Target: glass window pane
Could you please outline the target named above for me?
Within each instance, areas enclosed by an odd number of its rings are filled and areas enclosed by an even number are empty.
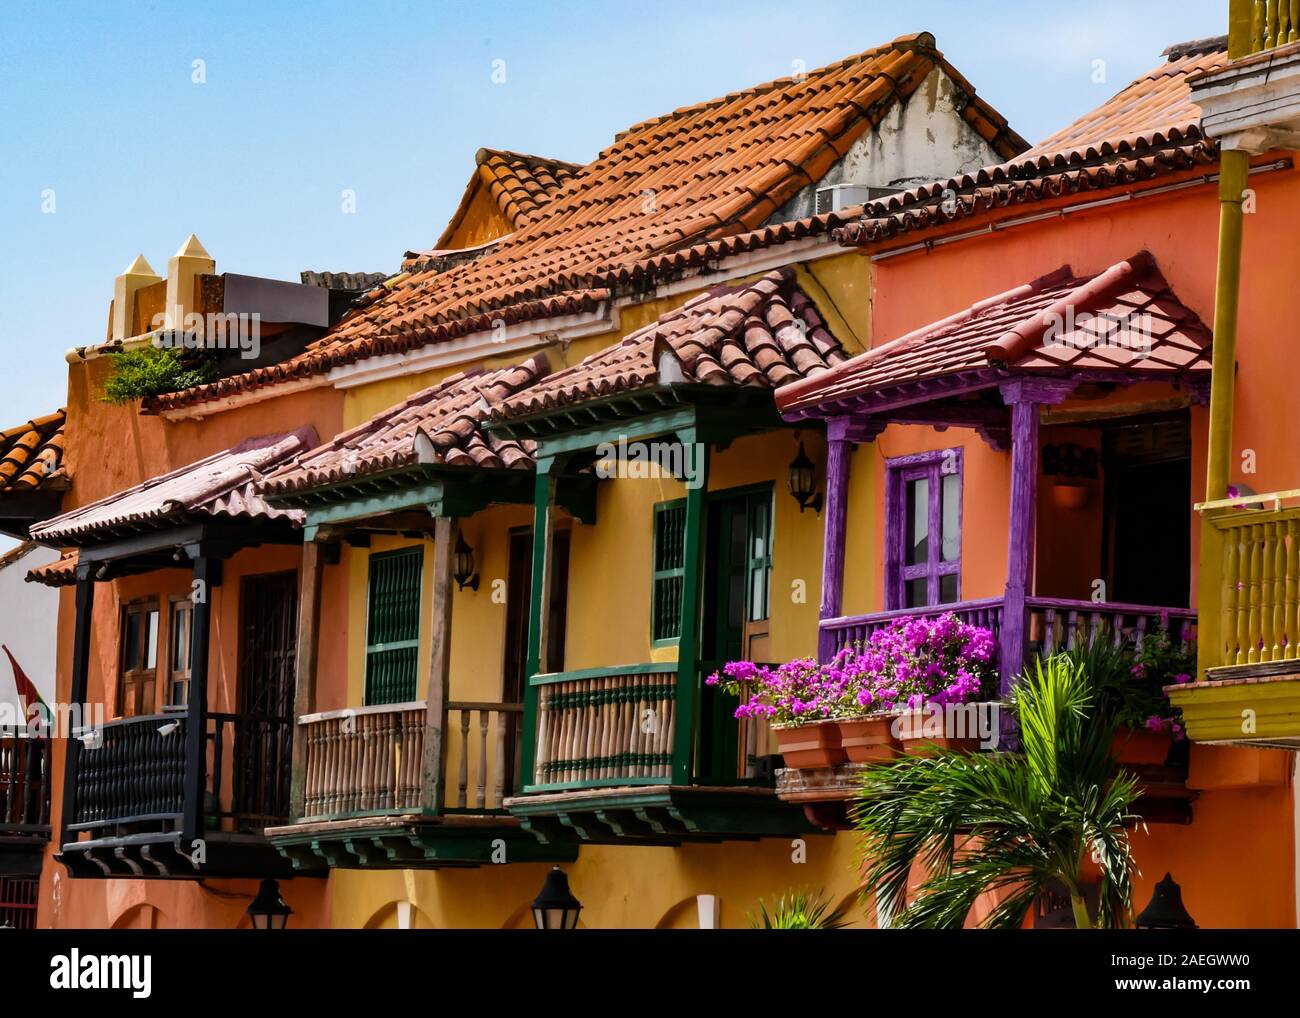
[[[905,482],[906,517],[904,553],[903,564],[912,565],[925,563],[928,558],[929,484],[927,477]]]
[[[923,577],[905,581],[905,602],[904,607],[922,607],[928,605],[928,578]]]
[[[940,576],[940,603],[945,604],[957,602],[958,580],[958,576],[956,573]]]
[[[188,671],[189,665],[190,648],[189,627],[190,611],[188,603],[178,603],[173,610],[172,624],[170,638],[172,653],[172,669],[178,671]]]
[[[955,561],[960,556],[959,503],[959,477],[955,474],[945,474],[942,478],[942,544],[941,549],[942,561],[947,562]]]
[[[146,613],[145,620],[144,669],[151,670],[156,668],[157,660],[158,634],[159,613],[157,609],[151,609]]]
[[[138,612],[128,611],[125,623],[124,632],[123,671],[135,671],[139,668],[140,648],[139,634],[141,619]]]
[[[763,501],[759,501],[754,505],[752,525],[750,557],[761,558],[767,555],[767,517],[768,505]]]

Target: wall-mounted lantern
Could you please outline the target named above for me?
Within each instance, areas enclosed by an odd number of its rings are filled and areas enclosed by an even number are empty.
[[[571,893],[566,874],[556,865],[548,874],[541,890],[531,906],[536,929],[575,929],[583,906]]]
[[[811,508],[815,513],[820,513],[823,505],[823,497],[817,493],[817,482],[815,466],[807,455],[802,440],[800,440],[798,454],[789,466],[789,474],[788,485],[790,493],[799,505],[801,513],[807,508]]]
[[[454,563],[453,578],[457,584],[459,590],[463,591],[467,587],[472,590],[477,590],[479,586],[479,575],[473,571],[475,565],[473,549],[466,543],[462,534],[458,531],[454,555]]]

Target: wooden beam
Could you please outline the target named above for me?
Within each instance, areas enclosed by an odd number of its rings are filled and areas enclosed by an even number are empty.
[[[551,589],[550,583],[553,536],[552,527],[556,490],[557,462],[550,458],[538,458],[536,462],[536,478],[533,531],[532,576],[530,591],[530,615],[524,696],[523,730],[521,742],[519,785],[533,784],[539,724],[539,688],[529,680],[543,671],[548,660],[548,635],[546,625]]]
[[[431,602],[430,650],[424,746],[422,806],[431,813],[441,812],[443,806],[446,756],[445,731],[449,695],[452,611],[453,553],[452,536],[456,526],[455,521],[447,516],[436,519],[434,543],[434,569]]]
[[[295,659],[295,692],[292,728],[291,783],[291,817],[296,820],[301,817],[305,799],[307,760],[306,734],[298,729],[297,719],[314,712],[316,678],[319,649],[319,620],[323,565],[321,547],[317,542],[307,542],[303,548],[298,607],[297,648]]]
[[[191,649],[189,694],[186,724],[186,758],[184,808],[182,820],[182,849],[189,852],[193,843],[203,833],[204,803],[207,775],[206,771],[207,683],[209,664],[211,606],[214,590],[222,583],[222,561],[206,555],[194,559],[193,574],[199,596],[193,603],[191,622]]]
[[[94,583],[88,567],[79,564],[76,571],[76,608],[74,626],[71,687],[69,695],[71,704],[79,707],[85,704],[88,692],[88,675],[91,634],[93,627]],[[58,847],[60,852],[69,839],[69,826],[75,818],[78,767],[82,743],[73,732],[67,732],[65,743],[65,763],[62,800],[60,807],[60,829]]]

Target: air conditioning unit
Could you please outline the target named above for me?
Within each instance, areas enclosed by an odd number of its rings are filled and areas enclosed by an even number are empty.
[[[816,195],[815,212],[819,215],[866,203],[899,192],[903,188],[874,186],[862,184],[840,183],[817,188]]]

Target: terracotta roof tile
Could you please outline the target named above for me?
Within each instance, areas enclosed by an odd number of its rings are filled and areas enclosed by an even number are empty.
[[[1216,162],[1218,152],[1213,142],[1201,136],[1199,107],[1191,100],[1189,78],[1227,66],[1226,40],[1206,40],[1197,48],[1171,47],[1167,62],[1129,84],[1112,98],[1011,161],[932,183],[869,204],[860,211],[860,218],[836,230],[834,235],[847,246],[866,245],[1004,207],[1138,182]]]
[[[1068,266],[875,348],[822,375],[784,387],[776,395],[778,408],[787,415],[839,403],[895,386],[993,367],[1011,372],[1118,371],[1137,377],[1182,379],[1193,373],[1208,373],[1211,365],[1211,333],[1197,315],[1179,302],[1148,252],[1141,252],[1092,276],[1075,276]]]
[[[534,445],[482,432],[480,425],[489,408],[539,380],[547,371],[546,360],[539,355],[519,365],[489,371],[479,370],[458,374],[420,392],[276,470],[262,481],[261,490],[271,496],[342,483],[363,476],[391,472],[419,463],[490,469],[532,469]]]
[[[445,248],[466,214],[475,195],[481,187],[485,187],[512,228],[517,229],[528,224],[538,213],[582,168],[581,164],[503,150],[480,148],[475,155],[476,168],[465,190],[459,205],[434,247]]]
[[[73,550],[69,552],[64,552],[58,560],[47,564],[29,569],[25,576],[25,581],[53,587],[69,586],[75,582],[75,570],[78,559],[77,551]]]
[[[67,474],[63,467],[65,410],[58,411],[0,432],[0,493],[30,491],[40,488],[56,488],[67,483]]]
[[[255,438],[164,475],[148,479],[138,485],[31,527],[32,537],[40,542],[78,545],[99,543],[118,534],[164,525],[174,518],[193,516],[248,520],[281,520],[301,525],[301,513],[274,509],[263,500],[257,486],[264,474],[316,444],[315,430],[308,426],[291,433]]]
[[[371,355],[442,341],[444,326],[520,304],[571,292],[639,287],[649,282],[654,266],[682,249],[762,229],[764,222],[798,191],[817,180],[842,152],[876,125],[896,103],[907,100],[934,68],[953,74],[928,33],[909,36],[794,79],[785,78],[636,124],[572,177],[542,206],[526,213],[528,221],[477,258],[445,270],[414,271],[290,362],[152,400],[150,410],[167,410],[318,372]],[[961,96],[961,114],[996,150],[1009,158],[1026,147],[1001,116],[971,92]]]
[[[847,359],[847,354],[826,327],[813,303],[796,283],[794,271],[788,267],[772,271],[747,284],[716,287],[626,337],[623,341],[551,376],[492,407],[492,419],[517,418],[642,388],[676,381],[707,385],[773,388],[799,379],[815,377]]]

